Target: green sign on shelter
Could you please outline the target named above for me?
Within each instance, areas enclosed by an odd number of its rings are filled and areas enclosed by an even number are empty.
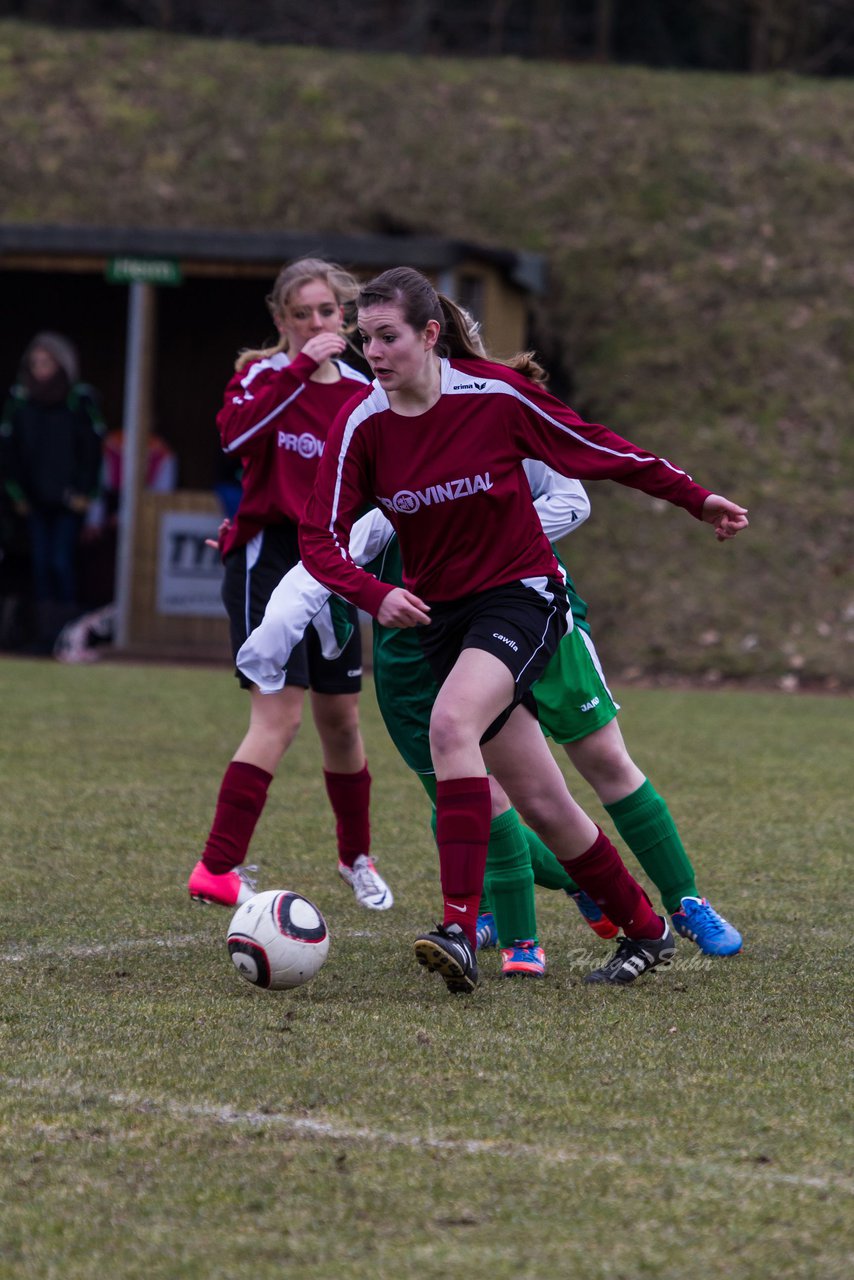
[[[146,283],[155,285],[176,286],[182,284],[182,273],[177,261],[170,259],[159,259],[129,256],[124,255],[110,259],[106,268],[106,278],[109,283],[120,284]]]

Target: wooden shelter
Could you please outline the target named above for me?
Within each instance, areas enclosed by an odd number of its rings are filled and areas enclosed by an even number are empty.
[[[224,510],[217,483],[226,479],[213,421],[239,348],[266,345],[274,336],[264,300],[282,263],[304,256],[321,256],[341,263],[363,279],[400,263],[415,266],[480,319],[488,347],[500,357],[527,345],[532,298],[544,288],[544,263],[540,256],[436,237],[355,235],[0,225],[0,290],[5,304],[0,315],[0,376],[10,385],[20,353],[37,330],[56,329],[68,334],[80,347],[82,376],[100,391],[108,425],[123,429],[123,479],[115,594],[118,611],[117,648],[141,656],[210,658],[228,653],[227,624],[219,598],[220,564],[204,540],[215,534]],[[167,494],[146,492],[143,481],[149,438],[153,431],[164,438],[178,456],[179,488]]]

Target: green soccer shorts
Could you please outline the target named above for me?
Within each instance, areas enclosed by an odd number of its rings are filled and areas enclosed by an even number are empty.
[[[605,726],[617,715],[619,708],[607,686],[592,639],[582,628],[576,626],[561,641],[545,672],[532,689],[537,702],[540,723],[544,733],[560,744],[574,742]]]

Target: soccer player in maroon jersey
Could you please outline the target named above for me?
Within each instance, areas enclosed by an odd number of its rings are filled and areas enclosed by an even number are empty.
[[[339,358],[345,349],[344,306],[356,297],[357,281],[339,267],[319,259],[302,259],[282,269],[267,302],[281,339],[273,348],[241,353],[217,420],[223,448],[242,462],[242,494],[236,515],[220,539],[225,569],[223,592],[235,655],[252,629],[261,621],[269,596],[285,572],[299,561],[298,528],[333,419],[368,380]],[[243,903],[255,890],[242,867],[275,770],[299,730],[306,688],[311,690],[311,709],[321,742],[326,788],[336,819],[339,872],[363,907],[382,911],[392,906],[393,897],[370,857],[369,774],[359,723],[358,697],[361,686],[361,642],[356,609],[351,607],[351,639],[337,661],[323,658],[316,632],[310,629],[280,693],[265,696],[237,671],[241,686],[250,689],[250,726],[227,768],[221,784],[214,819],[202,856],[190,874],[187,888],[194,899],[232,906]]]
[[[358,324],[375,380],[336,419],[299,531],[304,566],[331,590],[372,613],[385,626],[415,626],[440,687],[431,718],[430,739],[437,780],[437,838],[444,905],[443,923],[414,943],[418,962],[441,974],[451,992],[469,992],[477,985],[476,924],[490,825],[489,767],[529,824],[624,935],[612,960],[585,980],[624,983],[671,958],[675,947],[670,928],[626,869],[608,838],[574,801],[538,727],[531,689],[568,626],[568,603],[563,576],[534,509],[522,461],[533,457],[571,477],[615,480],[668,500],[713,525],[719,541],[733,536],[748,524],[744,508],[695,484],[684,472],[599,425],[589,424],[525,375],[525,359],[517,358],[512,367],[478,357],[458,308],[411,268],[394,268],[363,287],[358,298]],[[399,536],[406,586],[392,588],[357,566],[348,555],[350,527],[366,501],[381,505]]]

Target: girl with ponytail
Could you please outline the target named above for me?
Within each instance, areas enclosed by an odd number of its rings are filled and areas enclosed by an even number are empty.
[[[615,957],[587,981],[626,983],[674,955],[673,933],[625,867],[611,841],[574,801],[538,726],[532,689],[571,623],[565,578],[534,508],[523,461],[534,458],[570,478],[615,480],[671,502],[712,525],[720,541],[734,536],[749,523],[744,508],[695,484],[686,473],[600,425],[589,424],[544,389],[530,355],[506,364],[487,359],[458,307],[441,298],[422,274],[400,266],[364,285],[357,301],[359,333],[375,381],[340,413],[330,434],[300,529],[301,559],[313,576],[390,627],[415,627],[439,688],[430,721],[430,745],[437,781],[437,838],[443,899],[443,922],[415,940],[417,961],[442,976],[450,992],[471,992],[477,984],[476,927],[491,816],[487,767],[572,878],[624,932]],[[349,555],[349,529],[367,503],[383,509],[399,538],[405,586],[385,584],[356,564]]]

